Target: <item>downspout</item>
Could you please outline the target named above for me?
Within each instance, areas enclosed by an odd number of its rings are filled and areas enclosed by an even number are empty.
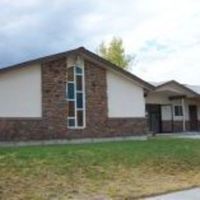
[[[184,96],[181,100],[183,113],[183,132],[187,131],[186,130],[186,123],[185,110],[185,101]]]
[[[174,132],[174,115],[173,104],[171,104],[171,118],[172,116],[171,121],[171,127],[172,129],[171,128],[173,134]]]

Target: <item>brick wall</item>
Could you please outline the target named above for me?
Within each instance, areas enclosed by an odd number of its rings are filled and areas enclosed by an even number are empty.
[[[86,97],[86,128],[81,130],[68,130],[68,137],[73,138],[78,137],[76,138],[91,137],[106,137],[132,135],[136,135],[145,134],[147,129],[146,124],[146,120],[143,118],[108,118],[107,91],[106,70],[100,67],[98,67],[89,62],[85,62],[85,75]]]
[[[67,103],[64,98],[65,93],[66,81],[66,58],[62,58],[49,62],[43,63],[42,66],[42,118],[0,118],[0,140],[33,140],[48,139],[61,138],[66,137],[67,131],[67,125],[66,121],[67,113]]]
[[[181,121],[168,121],[164,120],[166,121],[162,121],[162,132],[182,132],[183,130],[183,122]],[[186,121],[186,131],[190,131],[190,121]],[[200,130],[200,122],[198,122],[198,127],[199,125],[198,129]]]
[[[65,98],[66,86],[66,77],[67,72],[66,67],[66,58],[64,57],[56,60],[47,62],[42,64],[42,111],[43,115],[42,118],[34,119],[8,119],[0,118],[0,140],[33,140],[71,138],[101,137],[123,136],[130,135],[142,135],[146,133],[147,127],[146,118],[112,118],[108,119],[107,115],[108,111],[107,100],[106,70],[103,68],[95,66],[89,62],[85,62],[85,71],[86,103],[86,128],[77,130],[71,129],[67,129],[67,102]]]

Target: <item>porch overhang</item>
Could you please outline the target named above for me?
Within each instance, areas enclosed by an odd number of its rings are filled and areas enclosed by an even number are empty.
[[[195,94],[192,92],[185,90],[182,89],[169,87],[163,86],[164,87],[159,87],[150,93],[165,95],[166,96],[168,96],[169,100],[173,100],[185,98],[193,99],[197,99],[200,100],[200,95],[196,94]]]

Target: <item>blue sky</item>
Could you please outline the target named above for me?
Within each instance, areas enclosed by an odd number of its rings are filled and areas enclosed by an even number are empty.
[[[200,84],[200,0],[169,0],[165,1],[157,0],[67,0],[12,0],[0,0],[0,67],[20,62],[25,60],[63,51],[80,46],[84,46],[90,50],[95,51],[99,43],[103,40],[107,42],[114,36],[118,36],[123,39],[127,54],[136,55],[136,62],[131,68],[131,72],[149,81],[159,81],[172,79],[176,79],[184,83],[196,84]]]

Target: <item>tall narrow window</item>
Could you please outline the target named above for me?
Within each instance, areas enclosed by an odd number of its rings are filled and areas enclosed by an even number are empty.
[[[73,66],[68,68],[68,77],[67,90],[68,110],[68,127],[71,128],[84,128],[85,126],[85,104],[84,77],[84,71],[83,67],[77,66]]]

